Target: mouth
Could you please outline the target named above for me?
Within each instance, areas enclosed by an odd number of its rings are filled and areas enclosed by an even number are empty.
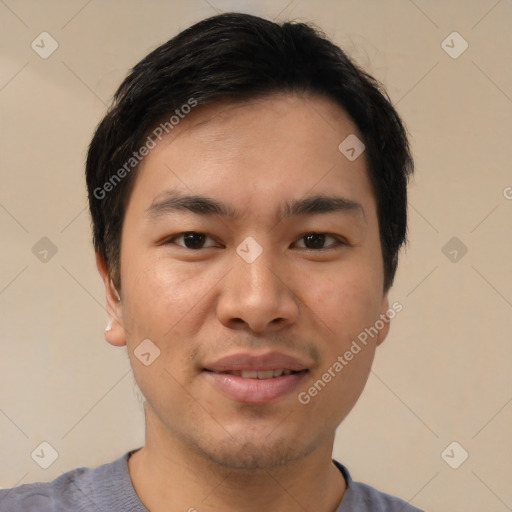
[[[294,355],[274,350],[257,353],[253,352],[242,352],[229,354],[205,365],[202,374],[213,387],[224,396],[238,403],[263,404],[275,401],[291,394],[299,385],[309,372],[313,363],[308,360],[304,360]]]
[[[213,372],[212,370],[204,369],[204,371],[209,371],[209,372],[222,374],[231,375],[248,379],[255,379],[264,380],[268,379],[281,377],[283,375],[288,375],[295,374],[307,371],[308,370],[296,371],[289,369],[284,369],[280,369],[260,370],[231,370],[220,372]]]
[[[217,372],[206,369],[202,372],[213,387],[223,395],[233,401],[246,404],[266,404],[291,395],[295,390],[295,394],[301,382],[309,372],[307,369],[299,371],[295,371],[290,369],[259,370],[236,370]]]

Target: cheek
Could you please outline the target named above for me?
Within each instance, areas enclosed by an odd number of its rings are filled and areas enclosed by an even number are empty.
[[[305,303],[314,310],[315,315],[322,320],[336,338],[336,344],[339,348],[348,341],[349,342],[368,326],[374,323],[379,314],[382,297],[379,283],[366,265],[347,265],[345,269],[342,263],[338,269],[331,269],[328,276],[317,276],[308,280],[304,284],[304,290],[306,290]]]
[[[196,360],[195,334],[201,323],[197,318],[201,300],[208,288],[203,279],[189,271],[181,270],[164,258],[140,259],[133,257],[122,269],[123,287],[126,286],[126,301],[123,305],[123,318],[127,334],[127,347],[135,379],[147,400],[157,410],[159,403],[171,404],[175,407],[181,407],[186,401],[186,393],[183,392],[192,377],[190,362]],[[139,344],[147,339],[154,343],[160,352],[158,356],[147,366],[141,362],[136,355]]]
[[[146,336],[154,336],[158,338],[172,338],[182,320],[189,314],[193,315],[203,298],[208,287],[209,277],[198,273],[198,268],[189,263],[172,262],[163,256],[132,258],[122,269],[122,278],[127,286],[130,303],[125,315],[128,321],[136,322],[140,329],[147,329]]]
[[[322,344],[323,348],[323,355],[320,367],[303,391],[312,415],[318,414],[325,418],[326,423],[338,425],[349,412],[357,401],[367,381],[375,353],[375,343],[369,340],[361,342],[359,337],[367,327],[373,325],[380,312],[380,300],[379,289],[373,276],[366,270],[356,271],[355,267],[351,265],[351,272],[340,271],[331,273],[325,278],[308,280],[304,289],[308,292],[308,305],[313,311],[315,317],[320,319],[318,326],[325,334]]]
[[[140,259],[132,257],[122,270],[123,287],[126,286],[126,301],[123,305],[123,318],[126,331],[127,348],[136,381],[150,403],[165,395],[169,401],[173,395],[181,396],[182,386],[186,387],[192,375],[190,362],[195,360],[197,333],[202,323],[197,317],[201,302],[208,287],[204,281],[190,272],[181,271],[162,258]],[[151,364],[146,367],[136,356],[140,343],[148,338],[160,352]]]
[[[352,359],[348,362],[344,357],[344,352],[336,352],[326,363],[302,391],[300,398],[300,403],[309,408],[308,414],[312,417],[323,417],[325,424],[339,425],[343,419],[347,416],[359,398],[366,384],[370,371],[375,351],[375,347],[360,345],[358,354],[352,354]],[[342,363],[337,359],[340,355]]]

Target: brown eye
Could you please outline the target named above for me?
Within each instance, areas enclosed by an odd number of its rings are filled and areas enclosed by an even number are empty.
[[[300,238],[300,240],[303,240],[306,249],[317,250],[322,250],[334,248],[340,245],[344,245],[344,242],[337,238],[331,235],[324,233],[307,233]],[[334,243],[326,247],[323,246],[328,238],[334,239]]]
[[[183,239],[183,245],[178,243],[177,245],[181,246],[187,249],[196,250],[203,248],[204,241],[209,238],[206,234],[197,232],[184,232],[169,239],[164,243],[167,244],[175,243],[175,240]],[[212,247],[211,245],[207,247]]]

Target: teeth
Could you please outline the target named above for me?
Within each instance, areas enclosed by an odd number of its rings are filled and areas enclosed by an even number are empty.
[[[246,378],[258,378],[258,372],[256,371],[241,371],[240,374],[241,377]]]
[[[283,375],[289,375],[293,372],[288,369],[273,369],[275,370],[257,371],[238,371],[228,372],[234,375],[240,376],[244,378],[261,379],[267,379],[272,378],[279,377]]]

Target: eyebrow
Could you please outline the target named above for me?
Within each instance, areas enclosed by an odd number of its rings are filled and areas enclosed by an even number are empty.
[[[216,199],[202,195],[185,195],[176,190],[169,190],[158,195],[146,210],[146,215],[153,220],[177,212],[186,211],[205,216],[219,216],[230,219],[235,219],[241,216],[240,211],[235,208]],[[312,215],[339,212],[347,212],[361,215],[366,224],[366,216],[362,205],[356,201],[338,196],[322,194],[316,194],[300,198],[287,201],[276,210],[274,220],[278,222],[291,217],[305,215]]]

